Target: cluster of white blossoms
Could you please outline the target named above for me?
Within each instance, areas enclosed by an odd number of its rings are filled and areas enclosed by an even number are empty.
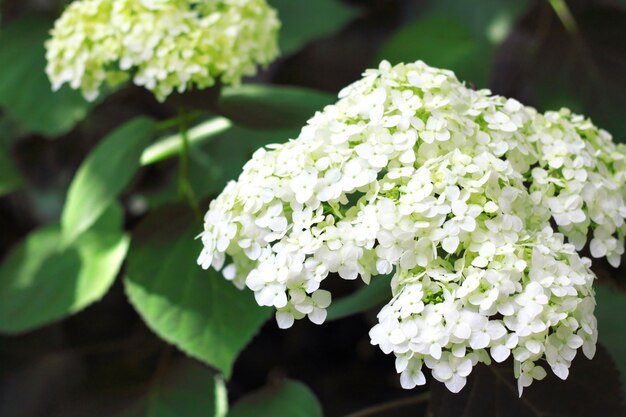
[[[513,355],[520,396],[524,387],[545,376],[544,362],[563,380],[579,347],[592,358],[597,338],[591,261],[577,254],[591,236],[590,254],[619,264],[626,224],[626,147],[613,144],[611,136],[582,117],[565,110],[543,114],[514,100],[492,95],[488,90],[473,91],[457,80],[452,72],[429,67],[421,61],[393,66],[383,60],[378,69],[366,71],[363,78],[341,91],[338,102],[315,114],[295,140],[258,150],[239,176],[211,203],[201,236],[204,247],[197,262],[204,268],[215,267],[240,288],[249,287],[260,305],[275,307],[278,325],[285,329],[306,315],[313,323],[323,323],[332,294],[320,287],[331,272],[344,279],[369,281],[373,275],[392,274],[392,298],[378,315],[379,322],[370,332],[371,342],[397,358],[396,365],[405,389],[425,383],[424,365],[453,392],[459,392],[476,363],[500,362]]]
[[[194,86],[200,89],[212,86],[218,77],[224,84],[237,84],[243,76],[255,75],[258,65],[268,65],[278,54],[277,35],[280,24],[275,10],[263,0],[79,0],[72,2],[56,22],[46,45],[48,62],[46,70],[55,91],[67,82],[74,89],[80,89],[87,100],[95,100],[103,82],[113,85],[131,76],[135,84],[151,90],[159,100],[163,100],[175,90],[182,92]]]

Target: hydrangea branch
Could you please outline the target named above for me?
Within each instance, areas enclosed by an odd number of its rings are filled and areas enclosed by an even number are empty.
[[[347,415],[344,417],[370,417],[378,415],[384,415],[381,413],[386,413],[393,410],[406,407],[410,405],[417,405],[425,403],[430,400],[431,393],[429,391],[419,395],[395,400],[369,407],[359,411]]]
[[[179,109],[179,114],[175,117],[167,119],[161,121],[156,124],[156,130],[160,131],[167,130],[174,128],[178,128],[180,131],[180,106]],[[197,110],[189,112],[185,110],[185,119],[187,123],[191,122],[205,114],[201,111]]]
[[[179,192],[189,205],[198,221],[201,221],[202,217],[198,201],[191,184],[189,174],[189,159],[190,149],[188,135],[187,116],[184,107],[180,106],[178,116],[179,130],[181,142],[180,152],[179,181]]]
[[[578,27],[576,21],[573,16],[568,6],[564,0],[548,0],[552,8],[559,18],[565,28],[570,34],[574,34],[578,33]]]

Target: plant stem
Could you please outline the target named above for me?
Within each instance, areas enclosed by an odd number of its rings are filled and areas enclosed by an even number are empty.
[[[549,0],[550,4],[562,23],[566,30],[571,34],[575,34],[578,32],[578,28],[577,24],[566,3],[565,0]]]
[[[193,191],[189,177],[189,143],[187,121],[187,116],[182,105],[179,109],[179,117],[178,117],[181,142],[180,154],[179,179],[178,188],[181,195],[187,202],[194,213],[196,220],[201,221],[202,217],[199,207],[198,201]]]
[[[156,124],[156,128],[158,131],[167,130],[176,127],[180,127],[180,116],[178,116],[173,118],[164,120]],[[197,118],[203,115],[204,113],[200,111],[186,112],[185,110],[185,121],[188,122],[192,121]]]
[[[427,402],[430,398],[430,391],[411,397],[403,398],[396,400],[372,406],[347,415],[344,417],[368,417],[372,416],[395,409],[405,407],[409,405],[415,405]]]

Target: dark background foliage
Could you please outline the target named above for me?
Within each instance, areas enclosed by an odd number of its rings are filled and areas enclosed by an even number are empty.
[[[52,0],[3,0],[0,9],[0,260],[6,261],[9,250],[36,228],[61,218],[68,187],[79,166],[104,136],[132,117],[143,115],[162,121],[175,116],[180,103],[203,114],[221,114],[233,120],[235,126],[194,149],[190,168],[193,188],[202,199],[202,209],[260,145],[293,137],[312,112],[331,101],[338,91],[384,57],[393,63],[422,59],[431,65],[448,67],[473,86],[516,98],[543,111],[566,106],[587,115],[621,142],[626,141],[626,2],[615,0],[567,0],[567,14],[554,13],[561,2],[542,0],[325,0],[269,0],[282,12],[281,46],[285,54],[250,83],[304,87],[321,92],[273,89],[240,93],[218,88],[171,98],[161,106],[148,92],[129,85],[112,92],[93,105],[86,105],[78,95],[66,89],[53,96],[43,73],[43,47],[40,42],[65,3]],[[623,385],[626,368],[626,292],[625,263],[617,270],[600,261],[593,262],[598,276],[598,313],[602,347],[593,362],[578,356],[567,383],[551,378],[536,383],[518,400],[510,362],[505,368],[477,368],[464,391],[455,397],[436,382],[412,391],[401,390],[392,359],[370,345],[367,334],[375,319],[376,309],[316,326],[304,320],[288,331],[280,331],[270,319],[241,353],[226,384],[231,403],[266,385],[302,408],[313,409],[302,397],[299,386],[285,385],[286,378],[302,381],[317,395],[326,416],[333,417],[368,408],[371,416],[623,416]],[[104,298],[77,314],[18,335],[0,336],[0,417],[212,416],[192,392],[207,383],[199,365],[155,335],[128,301],[122,280],[117,278]],[[180,218],[178,209],[162,210],[164,203],[177,203],[176,182],[178,163],[175,158],[132,171],[120,197],[124,229],[136,242],[147,221],[155,230]],[[140,286],[158,271],[167,251],[144,251],[133,258],[132,254],[118,275],[129,274],[131,282]],[[25,298],[10,312],[16,325],[47,300]],[[333,293],[348,295],[358,288],[355,284],[335,279]],[[300,416],[282,405],[271,414],[250,414],[242,405],[238,415]],[[182,408],[167,408],[154,392],[168,391],[169,387],[180,388],[167,399]],[[10,328],[9,318],[0,304],[0,328]],[[396,401],[398,407],[374,409],[373,405]],[[152,261],[151,272],[131,272]],[[429,403],[419,396],[430,389]]]

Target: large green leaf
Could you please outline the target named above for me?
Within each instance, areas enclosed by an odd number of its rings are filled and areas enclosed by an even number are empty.
[[[180,155],[181,143],[181,133],[177,133],[161,138],[144,150],[141,156],[141,164],[145,166]],[[230,128],[233,124],[230,120],[223,117],[215,117],[202,122],[189,129],[188,134],[188,138],[190,146],[196,146],[211,140]]]
[[[474,36],[465,23],[459,19],[449,16],[431,16],[410,23],[400,29],[385,42],[379,51],[374,64],[377,65],[379,61],[386,59],[393,64],[414,62],[421,59],[429,65],[453,70],[460,79],[470,82],[482,87],[486,85],[489,67],[490,49],[486,42]]]
[[[237,356],[271,314],[271,310],[257,306],[251,292],[239,290],[213,270],[204,271],[195,263],[203,244],[195,238],[199,230],[191,227],[186,209],[175,210],[170,207],[165,207],[146,218],[138,227],[133,237],[125,280],[126,291],[131,302],[151,329],[162,338],[178,347],[187,354],[209,364],[222,371],[226,376],[230,376],[232,365]]]
[[[234,405],[228,415],[230,417],[323,417],[322,409],[317,399],[310,389],[303,384],[296,381],[286,380],[264,388],[243,398]]]
[[[26,331],[51,322],[78,311],[101,298],[112,284],[124,259],[128,247],[129,239],[121,230],[121,209],[115,205],[110,207],[92,227],[81,235],[69,246],[62,245],[61,230],[57,223],[35,230],[16,246],[0,267],[0,331],[6,333],[17,333]]]
[[[337,99],[331,94],[304,88],[272,85],[248,84],[237,88],[229,87],[224,88],[218,102],[218,109],[221,114],[242,125],[253,128],[274,129],[301,128],[310,117]]]
[[[118,415],[118,417],[225,417],[227,412],[228,404],[226,389],[223,379],[216,373],[190,360],[185,360],[170,371],[162,375],[151,383],[144,398],[128,410]]]
[[[595,312],[598,322],[599,342],[603,344],[611,354],[620,372],[623,390],[626,390],[626,322],[623,318],[626,308],[626,295],[622,292],[610,288],[604,285],[595,285],[597,306]]]
[[[10,157],[10,156],[6,148],[0,142],[0,196],[11,193],[22,186],[23,182],[22,176],[18,172]]]
[[[528,7],[530,1],[526,0],[474,0],[470,2],[463,0],[430,0],[421,11],[431,15],[440,14],[445,14],[463,21],[477,39],[485,39],[494,45],[501,43],[508,35],[517,20]]]
[[[270,4],[278,10],[281,26],[279,44],[283,56],[295,52],[314,40],[333,35],[343,27],[358,14],[357,10],[348,6],[340,0],[269,0]]]
[[[359,288],[356,292],[335,301],[329,306],[327,320],[329,321],[339,319],[365,311],[388,302],[392,297],[390,284],[391,280],[391,276],[382,276],[378,277],[373,277],[369,285]]]
[[[105,137],[87,157],[78,170],[70,186],[62,217],[63,233],[66,241],[70,242],[90,226],[111,203],[115,201],[120,192],[129,184],[140,164],[140,157],[154,131],[154,123],[150,118],[138,117],[126,123]]]
[[[65,86],[57,92],[53,92],[44,70],[46,64],[44,44],[53,21],[45,17],[34,15],[17,20],[4,28],[0,33],[0,61],[2,68],[0,79],[0,105],[29,130],[49,136],[58,136],[72,129],[74,125],[85,117],[94,104],[84,100],[80,93]]]

